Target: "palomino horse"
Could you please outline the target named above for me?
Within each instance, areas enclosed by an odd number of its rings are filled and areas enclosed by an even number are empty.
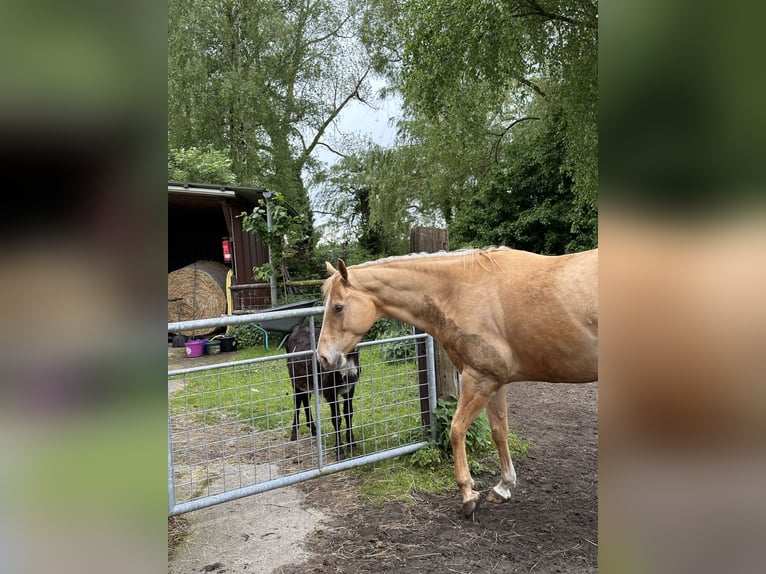
[[[575,383],[595,382],[598,377],[598,249],[561,256],[545,256],[507,248],[486,249],[393,257],[347,267],[340,259],[337,271],[327,262],[328,277],[323,287],[325,310],[317,352],[323,369],[341,369],[346,357],[378,318],[390,317],[410,324],[430,334],[440,343],[461,375],[462,387],[450,434],[456,481],[461,491],[464,515],[471,516],[480,502],[466,461],[465,436],[469,426],[485,407],[501,464],[500,480],[487,497],[491,502],[507,502],[517,481],[509,450],[505,384],[517,381],[537,381]]]

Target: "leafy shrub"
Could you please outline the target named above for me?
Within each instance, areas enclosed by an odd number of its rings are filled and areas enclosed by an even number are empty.
[[[263,334],[256,326],[249,324],[234,325],[230,329],[229,334],[235,337],[237,350],[256,346],[263,344]]]
[[[410,462],[416,467],[433,469],[442,464],[444,458],[442,449],[433,444],[429,444],[413,453],[410,458]]]
[[[401,323],[391,318],[381,318],[375,322],[362,339],[365,341],[369,341],[387,338],[392,335],[386,334],[401,331]]]
[[[389,318],[383,318],[375,322],[364,338],[365,341],[393,338],[412,334],[412,327],[408,325]],[[402,362],[415,359],[416,355],[416,346],[412,340],[387,343],[382,347],[382,359],[388,362]]]

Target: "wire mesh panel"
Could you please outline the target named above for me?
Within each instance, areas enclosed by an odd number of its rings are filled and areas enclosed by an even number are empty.
[[[428,410],[426,374],[418,369],[418,340],[428,336],[416,335],[359,344],[360,376],[355,388],[352,424],[356,447],[339,460],[329,404],[322,395],[318,375],[311,394],[310,407],[317,431],[316,437],[307,424],[304,409],[299,412],[300,426],[295,440],[291,440],[295,409],[292,384],[287,367],[288,354],[283,353],[247,360],[169,371],[169,463],[169,514],[177,514],[308,479],[313,477],[414,451],[426,444],[431,430],[423,427],[423,409]],[[342,441],[346,442],[346,426],[343,422]],[[313,350],[302,353],[311,361]]]

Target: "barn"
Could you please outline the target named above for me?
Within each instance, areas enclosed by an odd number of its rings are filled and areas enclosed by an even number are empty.
[[[258,236],[242,229],[241,212],[251,212],[261,199],[266,200],[270,194],[266,189],[260,188],[227,186],[169,181],[168,186],[168,267],[169,281],[168,304],[168,320],[172,321],[221,315],[217,310],[200,311],[200,306],[209,302],[204,292],[206,286],[215,284],[222,288],[226,297],[225,283],[228,279],[231,286],[254,284],[252,269],[268,262],[268,249]],[[270,305],[270,290],[265,287],[234,290],[237,296],[230,301],[228,311],[266,307]],[[227,262],[224,255],[224,241],[228,242],[231,259]],[[190,284],[174,288],[180,281]],[[288,211],[297,214],[288,204]],[[227,277],[229,268],[233,273]]]

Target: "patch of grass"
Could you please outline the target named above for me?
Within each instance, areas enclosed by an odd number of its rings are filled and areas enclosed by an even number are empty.
[[[237,423],[258,430],[289,429],[292,424],[294,407],[291,384],[285,359],[221,368],[212,367],[208,370],[179,375],[174,378],[184,380],[184,390],[170,397],[170,415],[179,419],[189,418],[209,426]],[[393,363],[385,360],[381,346],[362,348],[360,355],[361,376],[354,400],[354,427],[360,449],[358,454],[366,454],[407,443],[421,438],[419,403],[417,387],[417,365],[413,360]],[[267,349],[257,346],[237,351],[236,360],[267,357],[284,354],[284,350]],[[320,414],[325,423],[325,447],[330,448],[334,443],[334,436],[331,432],[329,404],[320,396]],[[301,412],[301,435],[307,432]]]
[[[413,457],[432,448],[428,446],[413,454],[383,461],[370,465],[353,469],[353,471],[360,482],[360,491],[372,504],[377,505],[395,500],[408,503],[414,503],[411,493],[418,492],[438,493],[455,489],[455,483],[452,465],[441,462],[426,466],[413,462]]]

